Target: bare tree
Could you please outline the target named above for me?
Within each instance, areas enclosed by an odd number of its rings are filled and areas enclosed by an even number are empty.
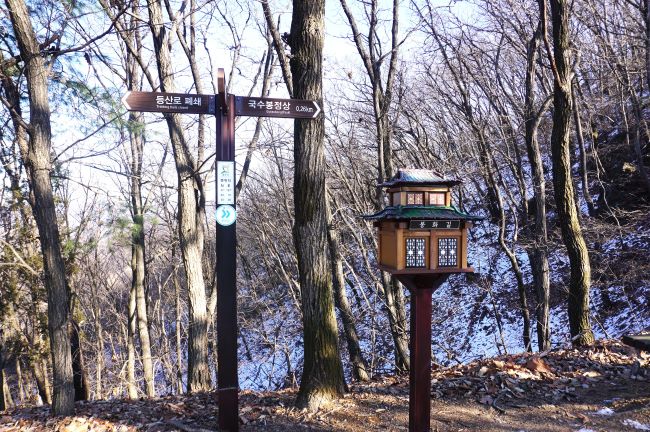
[[[527,46],[527,62],[525,92],[525,142],[532,173],[534,218],[533,243],[529,249],[534,284],[537,297],[537,306],[536,310],[538,347],[541,352],[550,348],[550,327],[549,318],[550,298],[549,287],[548,238],[546,220],[546,190],[544,170],[541,151],[538,138],[538,130],[545,104],[542,105],[542,109],[537,109],[535,105],[535,90],[537,54],[541,43],[541,19]]]
[[[294,133],[294,193],[295,219],[293,233],[298,262],[303,315],[304,349],[304,362],[300,388],[296,403],[300,407],[316,410],[334,398],[342,396],[345,386],[338,344],[338,329],[335,315],[330,263],[327,256],[327,221],[324,144],[324,119],[322,114],[314,120],[295,120]],[[316,100],[322,105],[322,78],[325,2],[321,0],[294,0],[289,44],[293,53],[290,62],[293,81],[294,97],[302,99]]]
[[[164,114],[168,126],[178,177],[178,210],[180,247],[187,280],[190,316],[188,352],[188,392],[207,391],[211,386],[211,379],[208,366],[208,313],[202,262],[204,240],[205,198],[202,179],[192,156],[184,132],[180,114]],[[160,0],[148,1],[149,23],[153,38],[161,90],[165,92],[174,92],[175,88],[173,70],[169,45],[170,36],[178,25],[182,9],[174,17],[171,31],[164,24]]]
[[[142,187],[144,144],[143,117],[141,113],[129,112],[129,123],[130,163],[128,169],[130,177],[130,193],[131,215],[133,224],[131,230],[131,254],[132,288],[129,294],[135,296],[135,311],[132,310],[133,302],[129,300],[129,331],[133,332],[133,321],[135,317],[131,314],[137,311],[137,320],[142,356],[143,375],[145,383],[146,396],[155,397],[154,374],[148,316],[147,299],[145,292],[145,279],[146,275],[145,258],[145,241],[144,208],[142,194]],[[131,41],[138,51],[134,54],[127,53],[126,75],[127,87],[132,90],[138,88],[140,80],[140,71],[135,58],[141,55],[142,45],[140,34],[138,27],[138,4],[134,1],[130,27]],[[133,378],[129,370],[129,381],[131,389]],[[130,397],[134,396],[130,388]]]
[[[569,20],[570,16],[570,5],[564,0],[550,0],[552,21],[553,53],[551,51],[547,36],[546,23],[546,0],[539,0],[542,23],[542,31],[554,77],[553,127],[551,141],[554,192],[559,222],[562,232],[562,237],[567,250],[570,262],[570,273],[568,308],[571,335],[575,345],[590,345],[594,340],[589,317],[589,293],[591,282],[591,268],[586,243],[583,236],[578,216],[578,209],[575,202],[571,168],[570,147],[570,131],[572,111],[572,80]]]
[[[54,391],[52,412],[57,415],[68,415],[74,411],[74,394],[71,350],[68,329],[70,317],[70,302],[65,269],[61,248],[50,175],[52,168],[50,156],[51,140],[50,109],[48,99],[47,66],[30,20],[28,9],[22,0],[6,0],[6,2],[26,74],[30,109],[29,138],[26,164],[34,199],[32,206],[40,237],[41,249],[43,255],[45,284],[48,294],[48,326],[53,369]]]
[[[390,116],[400,46],[404,42],[399,40],[399,0],[393,0],[391,9],[390,50],[382,51],[378,14],[379,2],[375,0],[370,1],[364,6],[368,20],[368,38],[363,38],[353,14],[346,0],[339,0],[348,21],[356,47],[371,85],[372,91],[371,99],[374,117],[375,136],[377,147],[377,185],[393,176],[393,160],[392,139],[393,129]],[[400,283],[386,272],[382,272],[382,290],[386,299],[386,307],[395,348],[395,363],[398,370],[404,372],[409,370],[408,336],[406,330],[406,316],[403,289]],[[376,187],[375,209],[379,211],[384,205],[384,188]],[[388,63],[386,68],[381,67]]]

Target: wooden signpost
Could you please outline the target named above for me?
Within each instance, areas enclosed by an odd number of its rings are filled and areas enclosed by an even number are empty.
[[[209,95],[187,94],[173,93],[151,92],[129,91],[122,97],[122,103],[128,110],[133,111],[173,113],[200,114],[215,114],[215,95]]]
[[[320,113],[320,108],[316,101],[289,99],[264,98],[252,97],[235,97],[235,108],[237,116],[275,117],[280,118],[290,118],[313,119]]]
[[[237,352],[237,342],[236,247],[235,162],[235,116],[244,116],[313,119],[320,115],[321,109],[317,102],[304,100],[250,97],[227,95],[224,69],[218,69],[218,95],[207,95],[128,91],[121,100],[129,111],[196,114],[213,114],[216,118],[216,180],[217,184],[216,199],[217,210],[216,214],[217,286],[217,309],[218,413],[219,431],[239,431]]]

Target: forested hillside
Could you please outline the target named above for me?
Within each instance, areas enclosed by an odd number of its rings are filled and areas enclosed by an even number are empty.
[[[646,0],[504,1],[380,0],[123,0],[73,1],[3,0],[0,13],[0,410],[49,405],[53,414],[74,414],[75,402],[168,397],[172,405],[188,393],[197,402],[217,386],[215,191],[216,133],[213,115],[128,112],[121,100],[128,90],[217,95],[217,69],[225,68],[229,95],[317,100],[324,111],[313,121],[238,116],[236,126],[237,271],[239,384],[250,407],[294,404],[313,411],[353,390],[409,371],[409,291],[377,265],[377,237],[372,222],[361,218],[390,204],[379,185],[395,176],[400,168],[423,168],[462,182],[451,198],[455,208],[484,217],[470,230],[469,261],[476,273],[454,275],[434,293],[432,344],[435,365],[471,375],[468,363],[497,356],[594,346],[594,340],[650,330],[650,3]],[[343,428],[300,417],[318,431]],[[635,365],[634,354],[616,364]],[[647,358],[638,364],[647,372]]]

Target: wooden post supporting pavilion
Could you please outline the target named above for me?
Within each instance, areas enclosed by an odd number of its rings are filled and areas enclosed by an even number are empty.
[[[410,383],[409,406],[409,432],[430,432],[431,392],[431,364],[432,294],[448,278],[449,274],[441,274],[409,275],[396,275],[395,277],[411,291],[410,343]]]

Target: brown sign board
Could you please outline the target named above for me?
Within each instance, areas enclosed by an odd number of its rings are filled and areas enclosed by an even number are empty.
[[[122,98],[123,105],[130,111],[136,111],[195,114],[215,114],[215,95],[210,95],[188,94],[174,93],[152,92],[128,91]]]
[[[421,229],[425,230],[432,229],[460,229],[460,220],[410,220],[409,223],[409,230],[416,230]]]
[[[311,119],[316,118],[321,111],[320,107],[316,101],[306,100],[269,98],[251,97],[239,96],[235,98],[235,115],[240,116],[271,117],[282,118],[292,118]]]

